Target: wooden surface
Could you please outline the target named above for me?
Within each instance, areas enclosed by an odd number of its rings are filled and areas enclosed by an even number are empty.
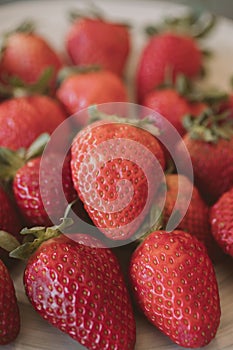
[[[31,1],[0,6],[0,29],[1,33],[18,25],[22,20],[30,18],[35,19],[40,33],[46,36],[49,40],[58,50],[62,49],[64,36],[68,27],[68,22],[66,18],[68,10],[76,7],[82,1]],[[20,307],[21,319],[21,333],[15,342],[2,348],[6,350],[48,350],[53,349],[60,350],[67,349],[71,350],[84,349],[82,346],[48,324],[32,309],[25,295],[22,280],[22,275],[24,266],[21,264],[12,270],[12,275],[14,280]],[[179,13],[182,9],[171,4],[148,1],[121,1],[98,1],[102,9],[111,17],[118,19],[128,20],[136,26],[132,30],[133,39],[132,52],[128,68],[127,82],[131,85],[139,52],[146,39],[141,33],[141,29],[144,24],[153,22],[168,14]],[[216,264],[216,269],[220,292],[222,313],[221,322],[216,338],[204,349],[209,350],[233,350],[233,260],[229,258]],[[222,88],[228,87],[228,80],[233,71],[232,65],[233,49],[233,26],[231,22],[222,19],[216,29],[206,42],[209,49],[215,50],[215,56],[208,66],[210,77],[207,82],[212,83]],[[136,350],[172,350],[183,349],[173,344],[169,339],[148,323],[144,317],[136,311],[137,325],[137,339]]]

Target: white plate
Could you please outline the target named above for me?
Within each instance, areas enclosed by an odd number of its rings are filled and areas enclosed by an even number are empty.
[[[31,18],[37,22],[38,32],[46,36],[59,52],[63,49],[64,36],[68,28],[67,14],[68,10],[84,4],[85,1],[50,1],[29,1],[0,6],[0,32],[2,33],[18,25],[23,20]],[[55,348],[59,350],[67,349],[71,350],[84,349],[76,342],[58,330],[52,327],[35,312],[29,303],[24,293],[22,278],[23,267],[21,263],[12,271],[21,313],[21,331],[16,341],[10,345],[4,346],[4,350],[49,350]],[[137,61],[138,54],[145,40],[141,30],[144,24],[159,21],[164,15],[177,14],[183,11],[183,7],[172,4],[153,1],[102,1],[97,3],[110,18],[127,20],[135,25],[132,32],[133,38],[133,44],[128,73],[128,81],[132,82],[134,72]],[[229,78],[233,72],[232,60],[233,54],[233,26],[231,21],[222,18],[215,29],[205,42],[209,49],[213,49],[215,53],[214,59],[210,60],[208,67],[210,75],[208,82],[222,88],[229,88]],[[220,292],[222,312],[221,323],[216,338],[204,349],[209,350],[233,350],[233,344],[233,260],[227,257],[223,262],[216,264],[216,269]],[[137,313],[137,341],[135,350],[171,350],[184,349],[172,343],[169,339],[148,323],[142,315]]]

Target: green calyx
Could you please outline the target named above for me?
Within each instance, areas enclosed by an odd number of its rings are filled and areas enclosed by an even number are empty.
[[[18,246],[10,252],[9,257],[16,258],[22,260],[27,260],[38,248],[42,243],[56,237],[60,236],[63,229],[72,225],[73,224],[73,220],[69,218],[63,218],[61,224],[49,227],[48,228],[44,227],[25,228],[20,232],[24,237],[24,243]]]
[[[172,67],[168,66],[167,65],[165,72],[165,77],[163,83],[156,87],[156,90],[171,89],[177,91],[179,95],[183,96],[188,98],[189,94],[194,91],[194,87],[193,83],[188,77],[181,73],[177,75],[175,81],[173,81],[173,71]]]
[[[212,109],[208,109],[202,113],[199,117],[195,117],[188,115],[183,118],[183,125],[188,132],[190,137],[197,140],[202,140],[206,142],[217,143],[221,139],[230,140],[233,135],[233,127],[231,121],[227,120],[228,112],[223,113],[218,115],[214,115]]]
[[[38,80],[34,83],[30,84],[24,82],[23,80],[16,76],[8,77],[3,77],[3,79],[5,83],[0,83],[0,98],[3,99],[9,98],[16,97],[30,96],[36,94],[41,94],[41,95],[45,94],[47,95],[49,91],[50,87],[51,80],[53,76],[54,71],[54,67],[48,67],[46,68],[45,68]]]
[[[20,245],[20,244],[16,238],[11,234],[5,231],[1,230],[0,231],[0,247],[8,252],[9,252],[19,247]]]
[[[171,17],[165,18],[164,22],[156,26],[150,25],[145,28],[145,32],[151,36],[163,32],[168,31],[174,33],[174,32],[181,35],[187,35],[194,38],[202,38],[207,35],[216,24],[216,17],[212,14],[206,12],[200,11],[198,8],[196,11],[194,10],[181,17]]]
[[[69,20],[70,22],[74,22],[82,18],[90,18],[95,19],[104,20],[104,16],[105,17],[102,10],[95,4],[91,1],[85,9],[72,9],[68,14]]]
[[[229,98],[229,94],[214,87],[208,87],[204,89],[200,89],[199,87],[195,85],[193,81],[188,78],[188,77],[181,73],[177,75],[175,81],[173,81],[173,74],[172,67],[167,67],[165,72],[165,76],[164,81],[157,89],[174,89],[179,95],[184,97],[190,102],[202,102],[207,104],[210,106],[215,106],[222,102],[226,102]]]
[[[89,124],[91,124],[98,121],[105,121],[107,122],[127,124],[143,129],[155,136],[158,136],[160,133],[159,129],[154,125],[155,121],[153,120],[153,116],[149,116],[145,118],[141,119],[140,118],[136,119],[134,115],[134,114],[139,112],[138,111],[132,110],[132,112],[128,112],[133,115],[132,119],[130,116],[129,118],[121,117],[117,115],[113,115],[107,114],[98,110],[96,105],[93,105],[88,108],[89,114]]]
[[[220,103],[228,101],[229,95],[227,92],[219,90],[215,88],[210,88],[207,90],[203,91],[195,89],[190,90],[188,94],[186,95],[187,99],[191,102],[203,102],[209,105],[210,106],[215,106],[219,104]]]
[[[1,147],[0,150],[0,179],[6,181],[13,179],[18,169],[19,169],[25,164],[24,157],[21,153],[24,153],[20,151],[13,151],[7,148]]]
[[[100,9],[97,5],[92,2],[91,2],[90,6],[89,6],[84,10],[78,9],[74,9],[69,12],[68,15],[69,20],[71,23],[75,22],[80,19],[84,18],[95,19],[101,21],[106,21],[106,17],[102,9]],[[128,22],[118,22],[115,24],[118,24],[125,27],[130,28],[132,27],[130,23]],[[108,23],[113,23],[112,21]]]
[[[35,32],[35,29],[36,27],[34,22],[30,20],[26,20],[19,24],[17,27],[10,31],[5,33],[4,36],[7,37],[8,37],[15,33],[20,33],[31,34]]]
[[[0,180],[3,181],[8,182],[12,180],[19,169],[22,167],[30,160],[41,155],[50,138],[50,136],[46,133],[39,136],[31,145],[27,150],[22,148],[16,151],[14,151],[4,147],[0,147]]]

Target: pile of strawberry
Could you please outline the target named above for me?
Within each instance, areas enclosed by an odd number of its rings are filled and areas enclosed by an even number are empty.
[[[175,19],[166,22],[166,27],[149,28],[151,35],[139,57],[135,79],[137,102],[158,112],[174,126],[182,138],[173,148],[178,155],[184,143],[192,160],[195,187],[185,175],[177,174],[175,167],[171,167],[172,156],[152,132],[144,129],[138,121],[112,120],[100,114],[101,120],[88,125],[86,118],[76,118],[82,129],[76,136],[62,166],[62,184],[66,202],[74,204],[75,213],[99,230],[98,238],[79,231],[66,236],[73,221],[65,211],[66,204],[58,190],[59,177],[58,172],[61,143],[55,153],[43,157],[43,184],[40,180],[42,153],[50,134],[72,114],[91,106],[107,102],[130,102],[123,77],[131,47],[131,32],[127,25],[108,21],[98,17],[76,17],[66,36],[66,58],[60,57],[46,40],[36,33],[32,25],[27,23],[5,36],[0,61],[0,281],[0,346],[13,341],[20,331],[20,318],[13,283],[7,268],[18,262],[15,258],[27,260],[23,278],[26,293],[33,307],[47,321],[89,349],[106,349],[133,350],[136,342],[136,328],[132,298],[148,319],[175,343],[188,348],[198,348],[207,345],[215,336],[219,326],[221,313],[218,287],[213,262],[217,257],[223,259],[224,253],[233,257],[233,94],[212,94],[197,90],[196,81],[201,78],[205,58],[197,40],[212,27],[212,22],[205,24],[193,15],[188,15],[185,20]],[[130,256],[126,282],[114,250],[107,247],[104,243],[134,241],[136,234],[165,189],[165,202],[160,225],[152,227]],[[166,173],[166,183],[161,186],[161,178],[155,172],[150,190],[142,169],[130,159],[135,152],[135,144],[153,155]],[[127,147],[120,143],[122,157],[116,144],[114,151],[117,156],[102,164],[102,158],[93,162],[91,157],[97,146],[118,139],[126,140],[133,146]],[[178,190],[181,194],[177,213],[182,219],[174,231],[168,232],[164,229],[175,206]],[[120,198],[121,203],[127,203],[116,212],[111,209],[112,203]],[[128,181],[133,185],[133,199],[127,204]],[[152,165],[142,153],[144,170],[152,172]],[[110,148],[104,145],[103,153],[107,160]],[[192,194],[188,210],[186,206],[191,190]],[[136,242],[129,244],[129,252],[133,249]],[[51,219],[64,217],[60,223]],[[219,255],[218,246],[224,251]]]

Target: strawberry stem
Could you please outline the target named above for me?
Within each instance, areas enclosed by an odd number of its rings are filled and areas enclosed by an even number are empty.
[[[76,199],[72,201],[72,202],[68,204],[65,210],[63,219],[65,220],[69,218],[68,217],[72,208],[79,200],[79,198],[76,198]]]

